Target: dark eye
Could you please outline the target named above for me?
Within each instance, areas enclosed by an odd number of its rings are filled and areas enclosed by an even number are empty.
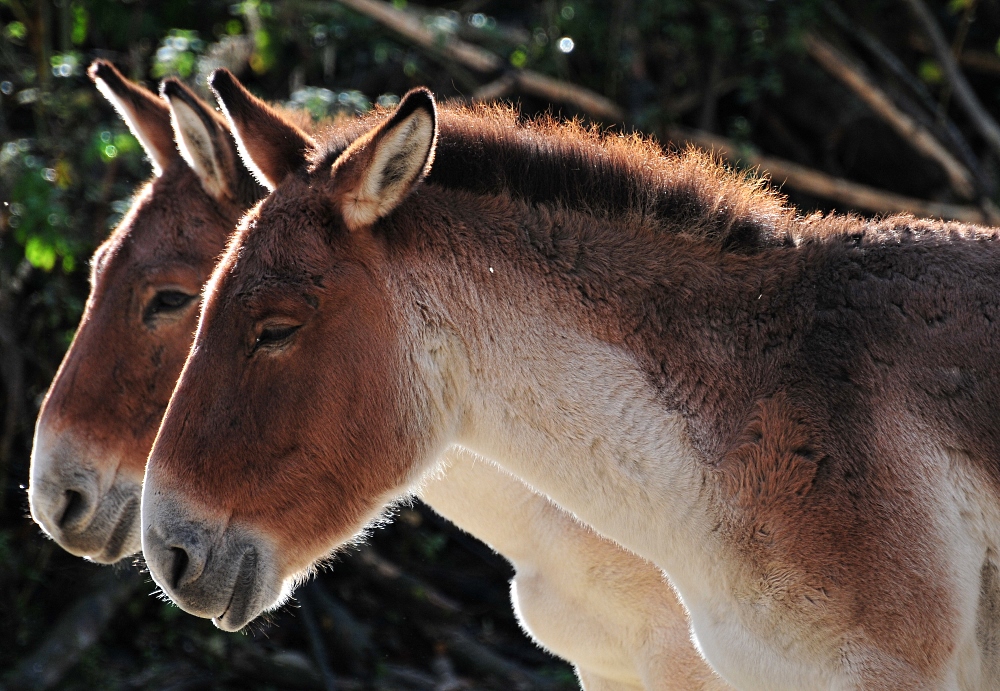
[[[264,327],[255,340],[253,350],[256,351],[261,348],[275,347],[282,345],[299,329],[301,325],[281,325],[283,326]]]
[[[197,296],[174,290],[164,290],[156,293],[155,295],[147,306],[143,317],[145,322],[149,322],[157,316],[181,310],[194,300]]]

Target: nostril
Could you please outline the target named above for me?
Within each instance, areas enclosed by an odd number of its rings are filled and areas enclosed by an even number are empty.
[[[86,508],[84,498],[80,492],[73,490],[65,490],[66,502],[64,510],[57,523],[59,527],[64,529],[73,523],[82,516]]]
[[[179,587],[181,580],[188,568],[189,562],[189,557],[187,551],[179,547],[171,547],[170,550],[173,556],[170,585],[175,590]]]

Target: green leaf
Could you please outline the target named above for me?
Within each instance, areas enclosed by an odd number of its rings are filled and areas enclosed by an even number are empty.
[[[12,38],[20,40],[26,38],[27,32],[25,25],[21,22],[15,21],[10,23],[6,27],[6,33]]]
[[[86,40],[88,29],[89,16],[85,7],[80,3],[73,3],[71,7],[72,21],[71,40],[74,45],[80,45]]]
[[[55,247],[40,236],[31,236],[25,245],[25,258],[34,266],[48,272],[54,268],[57,259],[57,255]]]

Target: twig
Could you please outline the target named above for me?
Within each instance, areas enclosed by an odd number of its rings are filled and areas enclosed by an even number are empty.
[[[458,626],[424,623],[420,628],[430,637],[444,642],[459,664],[478,673],[486,673],[501,677],[513,683],[515,688],[544,689],[554,686],[549,680],[505,658],[479,642]],[[376,578],[398,589],[415,601],[432,605],[437,614],[453,620],[461,613],[461,606],[420,579],[407,573],[391,562],[380,556],[371,547],[366,547],[356,557],[367,567]]]
[[[689,142],[713,151],[727,160],[757,167],[769,175],[774,185],[786,184],[794,189],[844,204],[853,208],[881,214],[888,213],[907,212],[919,216],[957,220],[970,223],[998,223],[999,217],[975,206],[941,203],[911,198],[848,181],[781,159],[764,156],[750,150],[742,150],[730,140],[704,132],[674,128],[668,131],[669,138],[675,142]]]
[[[524,92],[538,96],[551,101],[568,103],[593,116],[613,121],[624,121],[624,111],[613,102],[601,95],[588,89],[549,76],[532,70],[520,70],[512,72],[518,86]]]
[[[959,65],[966,68],[995,75],[1000,75],[1000,58],[994,51],[974,49],[964,49],[961,53],[955,56]],[[929,54],[933,52],[933,46],[925,37],[917,33],[910,33],[907,38],[908,45],[913,49],[922,53]]]
[[[11,454],[16,436],[20,430],[23,417],[24,379],[24,360],[20,346],[16,339],[8,310],[0,304],[0,373],[3,379],[5,408],[2,432],[0,436],[0,511],[4,507],[7,490],[7,482]]]
[[[703,96],[702,107],[698,123],[699,129],[709,131],[713,129],[719,95],[719,84],[722,78],[723,56],[722,50],[719,46],[715,46],[712,53],[708,77]]]
[[[957,60],[962,51],[970,28],[974,19],[975,11],[979,0],[972,0],[965,7],[960,23],[952,42],[951,49],[952,54]],[[939,120],[943,122],[947,115],[949,105],[953,90],[952,82],[948,82],[942,90],[939,101],[938,114]]]
[[[963,74],[952,52],[951,47],[930,11],[922,0],[904,0],[930,39],[934,53],[954,91],[957,100],[966,112],[973,124],[995,152],[1000,155],[1000,126],[984,108]]]
[[[939,130],[938,135],[947,141],[960,159],[974,174],[981,190],[990,195],[995,183],[983,171],[979,160],[963,134],[951,119],[946,116],[942,123],[930,118],[936,111],[936,102],[923,82],[916,78],[901,60],[874,35],[863,27],[853,23],[834,2],[830,1],[824,3],[824,10],[843,31],[846,35],[855,40],[891,74],[910,90],[923,106],[923,110],[915,104],[908,109],[929,128]],[[929,50],[926,40],[921,39],[921,50]],[[1000,59],[993,57],[1000,72]],[[904,100],[900,105],[905,109],[907,104]]]
[[[394,564],[375,553],[373,549],[368,547],[361,550],[357,557],[361,563],[368,567],[371,573],[383,581],[403,591],[415,600],[428,604],[440,613],[450,616],[458,615],[461,611],[461,606],[456,602],[425,582],[405,572]]]
[[[32,269],[29,262],[23,260],[12,275],[4,268],[0,270],[0,377],[3,381],[5,406],[2,430],[0,434],[0,509],[4,507],[11,456],[15,440],[24,419],[24,391],[25,361],[23,349],[18,341],[12,317],[15,307],[15,301]]]
[[[457,676],[453,665],[449,657],[445,653],[447,647],[439,643],[435,645],[435,656],[431,663],[431,667],[437,678],[437,682],[435,685],[435,691],[458,691],[467,687]]]
[[[316,581],[312,581],[299,591],[298,598],[300,605],[300,612],[316,665],[325,691],[336,691],[338,687],[336,680],[329,665],[328,656],[320,627],[317,622],[314,609],[315,605],[312,595]]]
[[[14,14],[16,19],[26,25],[31,23],[31,18],[28,12],[20,1],[21,0],[3,0],[2,4],[6,5],[11,9]]]
[[[117,576],[107,568],[107,575],[102,578],[103,583],[93,592],[83,597],[70,609],[62,615],[47,637],[35,651],[22,661],[6,681],[8,690],[25,689],[40,691],[53,687],[78,660],[83,652],[96,642],[118,609],[143,581],[133,569]]]
[[[824,69],[847,86],[877,114],[921,154],[937,162],[943,168],[956,192],[966,198],[972,198],[975,190],[972,174],[926,129],[910,116],[898,109],[886,93],[879,88],[859,67],[852,65],[846,57],[826,41],[813,34],[806,34],[805,41],[808,52]]]
[[[445,627],[438,629],[427,626],[428,635],[439,637],[454,657],[458,666],[479,674],[487,673],[510,681],[518,689],[548,689],[557,686],[557,684],[518,664],[500,655],[488,647],[480,643],[459,627]]]
[[[461,40],[451,35],[431,31],[413,14],[400,10],[381,0],[339,0],[343,5],[372,18],[417,44],[476,71],[486,73],[495,73],[508,69],[505,61],[492,52]],[[595,117],[616,121],[624,120],[624,111],[610,99],[588,89],[529,70],[510,70],[511,75],[521,90],[553,101],[571,104]]]
[[[324,683],[319,674],[307,656],[292,650],[280,650],[272,654],[266,653],[255,646],[247,645],[235,650],[229,661],[230,672],[244,680],[252,680],[257,684],[261,683],[272,684],[282,689],[301,689],[319,691],[325,691]],[[353,691],[362,689],[362,684],[348,679],[336,678],[337,687],[344,691]]]
[[[313,580],[310,595],[311,601],[321,610],[324,623],[329,623],[334,642],[338,652],[355,675],[363,674],[367,660],[371,657],[372,644],[367,627],[356,620],[354,616],[341,604],[329,594],[318,580]]]
[[[960,65],[971,69],[996,75],[1000,74],[1000,58],[994,53],[989,51],[972,49],[968,49],[963,51],[958,57]]]
[[[472,93],[470,100],[475,102],[482,101],[494,101],[503,98],[512,91],[516,84],[514,79],[509,75],[505,75],[487,84],[481,86]]]

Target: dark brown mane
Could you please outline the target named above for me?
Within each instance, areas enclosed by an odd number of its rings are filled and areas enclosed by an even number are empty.
[[[762,179],[728,170],[707,154],[693,149],[680,152],[665,152],[655,141],[635,135],[621,135],[549,117],[526,119],[508,107],[446,105],[439,110],[440,133],[433,166],[426,183],[486,195],[506,194],[534,205],[554,205],[603,216],[630,212],[670,232],[679,232],[719,243],[720,249],[743,252],[789,243],[796,214]],[[346,146],[344,127],[327,136],[312,168],[330,166]],[[361,133],[383,114],[375,113],[346,128]]]

